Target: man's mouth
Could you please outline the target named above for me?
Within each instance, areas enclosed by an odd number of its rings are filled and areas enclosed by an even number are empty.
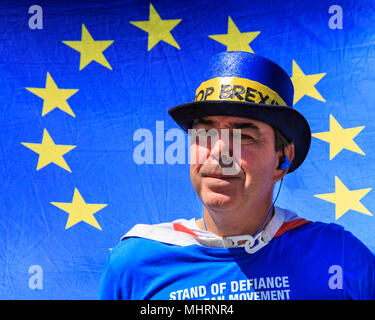
[[[205,165],[200,168],[199,172],[202,178],[207,178],[216,179],[224,181],[230,181],[237,180],[242,178],[242,172],[239,170],[232,172],[234,171],[226,171],[225,168],[220,167],[222,166],[213,165]]]
[[[229,180],[238,179],[241,177],[237,176],[226,175],[218,174],[203,174],[202,176],[205,178],[211,178],[220,179]]]

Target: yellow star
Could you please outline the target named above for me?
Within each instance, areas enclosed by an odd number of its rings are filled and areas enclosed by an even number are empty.
[[[327,74],[325,73],[313,74],[309,75],[305,75],[304,73],[293,59],[292,74],[291,79],[293,83],[294,87],[294,98],[293,105],[295,105],[302,97],[306,95],[321,101],[325,102],[325,100],[314,86]]]
[[[335,193],[319,194],[314,196],[335,204],[336,208],[335,218],[336,220],[343,216],[347,211],[352,210],[357,211],[364,214],[372,216],[372,214],[364,207],[360,201],[372,188],[353,190],[348,190],[338,177],[335,177]]]
[[[80,71],[93,61],[95,61],[100,64],[109,69],[112,70],[112,68],[105,57],[103,51],[107,49],[114,41],[112,40],[101,40],[95,41],[90,34],[84,24],[82,24],[82,30],[81,41],[61,41],[66,45],[79,52],[80,52],[80,65],[79,69]]]
[[[59,89],[48,71],[47,71],[46,84],[45,88],[26,88],[26,89],[44,100],[43,104],[42,117],[48,113],[56,108],[58,108],[63,111],[74,117],[75,116],[72,110],[66,100],[76,93],[79,89]]]
[[[102,230],[96,219],[92,216],[97,212],[103,208],[107,206],[107,204],[89,204],[85,202],[85,201],[79,192],[77,188],[75,188],[73,198],[71,203],[57,202],[49,202],[53,205],[70,214],[69,215],[67,223],[65,229],[67,229],[80,222],[83,221],[100,230]]]
[[[61,145],[55,144],[51,137],[46,129],[44,129],[42,141],[40,144],[36,143],[30,143],[22,142],[21,144],[30,149],[39,155],[37,166],[37,171],[51,163],[53,163],[66,170],[70,172],[71,171],[63,156],[64,155],[76,147],[77,146],[71,145]]]
[[[226,46],[227,46],[227,51],[242,51],[254,53],[252,49],[249,44],[260,34],[260,31],[250,32],[243,32],[241,33],[229,15],[228,22],[228,30],[227,34],[209,35],[209,37],[216,41],[217,41]]]
[[[176,19],[162,20],[161,18],[151,3],[150,4],[149,20],[143,21],[130,21],[131,24],[135,26],[148,33],[148,51],[150,51],[159,41],[163,41],[179,49],[181,49],[171,33],[171,30],[177,26],[183,19]]]
[[[330,145],[330,160],[332,160],[341,150],[346,149],[360,154],[365,156],[365,154],[353,140],[359,133],[359,132],[363,130],[364,126],[344,129],[341,126],[334,117],[330,113],[330,131],[312,134],[312,136],[321,140],[328,142]]]

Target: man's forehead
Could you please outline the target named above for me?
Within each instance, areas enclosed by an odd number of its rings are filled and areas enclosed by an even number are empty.
[[[271,126],[264,122],[252,119],[240,117],[232,116],[207,116],[199,118],[194,120],[193,125],[194,126],[198,124],[202,124],[223,128],[221,127],[240,128],[238,129],[248,128],[263,131],[269,129],[273,130]]]

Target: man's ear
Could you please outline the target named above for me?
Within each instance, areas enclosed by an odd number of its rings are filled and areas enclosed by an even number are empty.
[[[282,179],[287,173],[289,169],[283,170],[280,167],[281,163],[283,162],[285,158],[284,156],[288,157],[289,160],[291,164],[293,160],[295,155],[295,147],[293,142],[292,142],[281,150],[277,152],[278,160],[277,167],[276,165],[273,182],[275,183]]]

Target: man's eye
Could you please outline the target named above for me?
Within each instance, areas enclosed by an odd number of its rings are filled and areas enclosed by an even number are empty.
[[[196,131],[196,135],[199,137],[201,137],[216,138],[219,134],[219,130],[218,130],[214,128],[208,129],[209,130],[201,128]]]
[[[206,137],[207,135],[207,130],[206,130],[202,128],[197,130],[196,131],[196,136],[202,137]]]
[[[254,140],[254,138],[252,136],[244,134],[241,134],[241,139],[246,140]]]
[[[241,139],[241,144],[251,143],[252,142],[256,140],[251,136],[252,135],[242,133],[234,132],[233,135],[234,139],[238,139],[237,140]]]
[[[241,137],[241,144],[247,144],[252,143],[256,140],[251,136],[242,134]]]

